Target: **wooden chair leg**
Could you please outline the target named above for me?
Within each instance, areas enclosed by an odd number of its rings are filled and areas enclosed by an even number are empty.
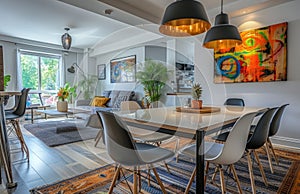
[[[193,182],[194,178],[196,174],[196,167],[195,167],[190,178],[188,183],[186,187],[186,189],[184,193],[184,194],[188,194],[191,186]]]
[[[258,163],[259,168],[263,179],[265,185],[268,186],[268,184],[264,171],[262,164],[261,166],[261,161],[260,163],[259,157],[255,150],[253,150],[254,155]]]
[[[252,151],[247,151],[246,154],[247,154],[248,166],[250,177],[251,185],[252,189],[252,193],[256,194],[254,193],[256,193],[255,182],[253,172],[252,166],[251,155],[250,156],[251,152]]]
[[[116,181],[119,176],[120,171],[122,167],[120,166],[122,165],[118,165],[117,169],[114,175],[111,185],[109,189],[108,194],[111,194],[115,185]]]
[[[240,182],[235,169],[233,163],[232,165],[231,163],[230,168],[235,178],[239,192],[241,194],[242,194],[242,190],[241,187]]]
[[[209,169],[209,164],[210,164],[207,160],[205,170],[204,182],[204,186],[205,184],[206,186],[207,176]]]
[[[270,147],[275,160],[276,164],[279,165],[279,162],[274,150],[272,143],[269,137],[267,140],[267,144],[268,143]]]
[[[135,168],[133,175],[133,194],[137,194],[138,192],[138,185],[137,187],[138,183],[138,179],[137,181],[138,178],[137,171]]]
[[[268,159],[270,168],[272,175],[274,173],[273,169],[271,156],[270,155],[269,148],[265,143],[264,147],[265,147]]]
[[[152,166],[152,171],[153,171],[158,183],[160,186],[163,193],[166,194],[167,193],[163,184],[156,170],[157,169]]]
[[[219,169],[218,165],[215,169],[214,173],[212,177],[212,180],[211,180],[213,184],[217,173]]]
[[[221,186],[222,194],[225,194],[226,193],[226,189],[224,177],[224,171],[222,167],[220,167],[219,170],[220,174],[220,178]]]
[[[29,161],[29,150],[24,139],[20,126],[19,122],[18,120],[14,120],[13,122],[12,120],[12,123],[15,129],[16,134],[20,142],[22,151],[24,151],[26,153],[28,161]]]
[[[169,168],[166,162],[164,160],[164,164],[169,174],[170,173],[171,173]]]
[[[142,187],[141,176],[141,172],[139,167],[138,170],[138,181],[139,185],[138,190],[140,192]]]
[[[95,140],[96,141],[94,147],[96,147],[103,135],[103,131],[101,129],[97,134]]]

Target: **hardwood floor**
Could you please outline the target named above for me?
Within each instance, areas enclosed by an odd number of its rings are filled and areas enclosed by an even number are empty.
[[[8,191],[5,187],[6,178],[2,169],[2,183],[0,186],[0,193],[3,194],[11,193],[18,194],[25,194],[30,193],[29,190],[35,187],[53,183],[57,181],[72,177],[107,164],[112,162],[108,158],[103,144],[101,140],[95,149],[93,139],[82,142],[78,142],[55,147],[48,147],[42,142],[22,127],[22,131],[26,142],[30,152],[30,159],[29,164],[26,159],[26,155],[21,152],[19,141],[11,134],[9,137],[10,146],[12,150],[11,156],[13,171],[13,178],[19,185],[15,188]]]

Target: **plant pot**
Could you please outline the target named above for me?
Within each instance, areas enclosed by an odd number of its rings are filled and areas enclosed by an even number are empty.
[[[68,110],[68,102],[66,101],[57,101],[57,111],[62,112],[67,112]]]
[[[197,109],[201,109],[202,107],[202,100],[192,100],[191,103],[191,108]]]

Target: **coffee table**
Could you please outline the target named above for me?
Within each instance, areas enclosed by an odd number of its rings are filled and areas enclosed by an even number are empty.
[[[66,112],[61,112],[57,110],[53,109],[43,110],[37,110],[36,112],[42,113],[45,114],[45,119],[49,118],[47,117],[48,115],[53,116],[66,116],[68,118],[69,115],[73,115],[79,113],[89,113],[90,111],[80,109],[72,108],[68,108],[68,111]]]

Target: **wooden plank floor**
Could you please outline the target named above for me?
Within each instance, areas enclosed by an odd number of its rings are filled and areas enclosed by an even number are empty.
[[[15,189],[7,190],[5,187],[6,178],[2,168],[2,183],[0,186],[0,194],[6,194],[10,193],[19,194],[25,194],[30,193],[29,190],[35,187],[47,184],[50,184],[57,181],[72,177],[102,166],[112,162],[108,158],[105,148],[101,141],[95,149],[94,145],[94,141],[93,139],[82,142],[78,142],[50,148],[22,127],[23,134],[28,147],[30,151],[30,159],[29,163],[23,158],[27,157],[21,152],[19,142],[12,134],[9,137],[10,146],[12,150],[11,156],[13,171],[13,179],[19,184]]]

